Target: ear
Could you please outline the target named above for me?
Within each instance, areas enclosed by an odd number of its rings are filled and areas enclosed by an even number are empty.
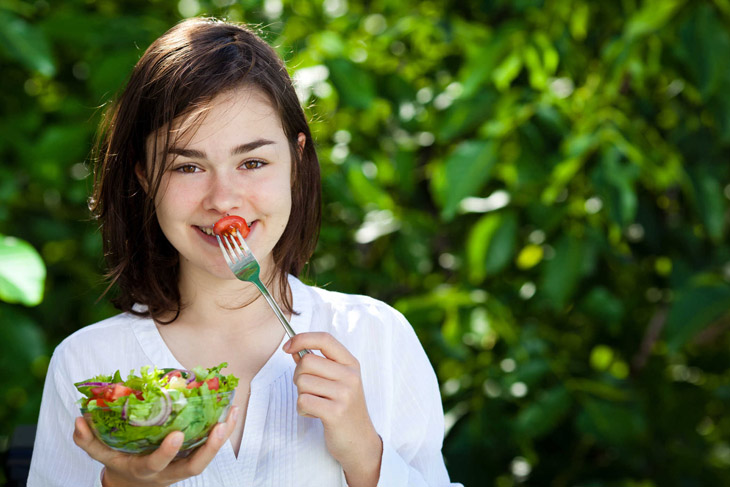
[[[143,164],[139,163],[134,164],[136,165],[134,171],[137,178],[144,191],[147,193],[149,188],[148,181],[146,175],[146,169]]]
[[[300,153],[300,157],[302,155],[306,142],[306,137],[304,133],[300,132],[298,135],[298,139],[297,140],[299,148]]]

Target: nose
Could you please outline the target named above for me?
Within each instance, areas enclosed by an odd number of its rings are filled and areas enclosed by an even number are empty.
[[[204,202],[205,209],[223,213],[229,212],[240,207],[242,203],[242,190],[234,184],[234,178],[229,175],[222,173],[217,173],[210,176],[211,179]]]

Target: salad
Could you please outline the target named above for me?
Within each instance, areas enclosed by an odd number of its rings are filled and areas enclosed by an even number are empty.
[[[149,367],[142,367],[138,376],[132,370],[127,379],[123,380],[118,370],[112,375],[101,375],[73,384],[84,396],[79,401],[82,413],[98,438],[112,448],[129,453],[147,453],[155,450],[166,436],[172,431],[182,431],[185,436],[181,451],[189,451],[206,440],[208,433],[217,422],[225,420],[239,379],[233,375],[223,375],[219,371],[228,365],[225,361],[216,367],[205,369],[199,366],[192,370]]]

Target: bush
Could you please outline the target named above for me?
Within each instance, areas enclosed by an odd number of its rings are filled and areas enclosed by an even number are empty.
[[[0,12],[5,117],[0,121],[0,233],[17,236],[39,249],[48,270],[44,301],[34,309],[0,302],[0,373],[8,379],[0,403],[1,434],[8,435],[15,424],[35,421],[46,362],[52,347],[70,332],[115,312],[107,303],[95,301],[102,290],[100,240],[84,206],[90,185],[86,160],[100,108],[121,85],[143,49],[183,15],[211,14],[263,25],[266,36],[288,61],[310,114],[323,168],[325,219],[318,248],[309,268],[309,280],[336,290],[369,294],[393,304],[410,318],[440,378],[448,427],[444,450],[452,478],[468,485],[694,486],[730,484],[729,403],[730,248],[727,242],[730,157],[730,9],[725,2],[665,0],[634,2],[546,1],[374,2],[228,2],[183,0],[174,9],[163,2],[116,2],[14,3]]]

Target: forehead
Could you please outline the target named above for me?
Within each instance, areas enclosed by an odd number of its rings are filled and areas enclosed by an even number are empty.
[[[151,144],[157,147],[158,152],[164,151],[166,140],[168,148],[172,146],[178,147],[199,146],[221,147],[230,144],[238,144],[259,138],[265,138],[280,142],[287,142],[281,119],[268,96],[260,89],[253,87],[242,87],[218,94],[211,101],[194,108],[187,113],[177,118],[168,126],[149,136],[147,142],[148,153],[152,148]]]

